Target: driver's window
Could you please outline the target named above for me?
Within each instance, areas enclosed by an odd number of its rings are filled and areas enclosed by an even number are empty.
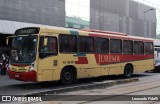
[[[42,57],[44,57],[52,55],[57,55],[58,51],[57,50],[57,38],[56,37],[48,36],[44,36],[46,37],[43,36],[41,37],[40,38],[40,50],[39,50]]]

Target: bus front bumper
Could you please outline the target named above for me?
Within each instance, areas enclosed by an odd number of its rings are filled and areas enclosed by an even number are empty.
[[[37,80],[36,75],[36,71],[24,72],[14,72],[9,69],[8,72],[10,80],[11,79],[13,79],[23,81],[31,81],[36,82]]]

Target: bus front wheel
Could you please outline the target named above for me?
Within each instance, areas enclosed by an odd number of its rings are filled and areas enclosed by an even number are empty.
[[[126,78],[130,78],[132,75],[133,71],[133,67],[130,65],[126,65],[124,69],[124,77]]]
[[[61,73],[61,79],[60,80],[62,84],[71,84],[74,80],[74,74],[73,70],[68,68],[64,68]]]

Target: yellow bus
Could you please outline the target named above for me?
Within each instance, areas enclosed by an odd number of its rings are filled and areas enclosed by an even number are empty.
[[[110,75],[118,75],[123,74],[126,78],[131,77],[132,73],[139,72],[143,72],[154,68],[154,53],[153,40],[144,38],[129,36],[123,33],[95,30],[89,29],[85,30],[81,30],[62,28],[54,27],[56,28],[42,27],[26,27],[28,28],[23,28],[16,30],[14,35],[12,38],[12,46],[10,63],[10,67],[8,71],[10,79],[13,79],[25,81],[43,82],[44,81],[60,81],[64,84],[69,84],[76,81],[77,79],[94,77]]]

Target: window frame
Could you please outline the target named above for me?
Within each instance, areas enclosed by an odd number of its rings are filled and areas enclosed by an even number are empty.
[[[133,46],[134,49],[133,49],[133,52],[134,54],[140,54],[140,55],[143,55],[145,52],[144,52],[144,42],[143,41],[134,41],[134,46]],[[139,42],[140,43],[140,42],[143,43],[143,53],[137,53],[135,52],[135,42]],[[142,49],[140,47],[138,47],[139,48],[138,51]],[[138,45],[138,46],[140,46]]]
[[[84,54],[82,53],[93,54],[95,51],[95,44],[94,46],[95,41],[94,37],[88,36],[84,36],[80,35],[82,36],[78,36],[78,52]],[[93,45],[92,43],[93,47],[93,51],[91,52],[81,52],[80,49],[80,37],[82,37],[86,38],[85,41],[86,44],[87,41],[86,40],[88,38],[92,38],[93,40]]]
[[[39,39],[39,48],[38,53],[39,51],[39,57],[41,58],[45,58],[53,56],[57,56],[58,54],[58,42],[57,37],[53,36],[40,36]],[[55,38],[56,42],[56,52],[54,53],[48,52],[44,52],[44,41],[45,37],[50,37]],[[43,51],[41,51],[41,50],[43,46]],[[44,40],[41,40],[42,39]]]
[[[110,38],[110,44],[109,42],[110,46],[110,54],[122,54],[122,41],[121,39],[114,38]],[[121,45],[120,47],[121,51],[120,49],[121,52],[117,53],[119,52],[115,53],[117,52],[111,52],[112,50],[111,45],[114,45],[112,44],[111,43],[112,40],[119,40],[121,42],[120,46]]]
[[[153,54],[154,54],[154,47],[153,42],[144,42],[144,53],[148,55]],[[152,49],[153,47],[152,53],[146,53],[146,43],[148,43],[152,44]]]
[[[64,34],[59,34],[58,39],[59,48],[59,52],[62,53],[73,54],[78,52],[78,39],[76,35]],[[60,36],[69,36],[66,38],[69,39],[69,37],[76,37],[76,51],[74,52],[67,51],[69,52],[65,51],[67,52],[61,51],[61,49]],[[68,40],[67,41],[68,44]],[[69,47],[69,44],[68,45]]]
[[[110,50],[109,48],[110,46],[110,42],[109,38],[96,37],[95,40],[95,53],[100,54],[109,54]],[[97,39],[105,39],[106,43],[107,41],[108,46],[108,50],[107,51],[109,52],[103,52],[103,50],[100,50],[100,52],[97,51],[97,41],[100,41]],[[103,47],[99,48],[102,49],[102,48]]]
[[[122,53],[126,55],[130,55],[134,53],[134,42],[131,40],[123,40],[122,47],[123,47],[122,50],[123,52]],[[125,49],[124,44],[125,41],[130,41],[132,44],[132,52],[130,53],[124,53],[124,47]],[[129,47],[130,47],[130,46],[129,45]]]

